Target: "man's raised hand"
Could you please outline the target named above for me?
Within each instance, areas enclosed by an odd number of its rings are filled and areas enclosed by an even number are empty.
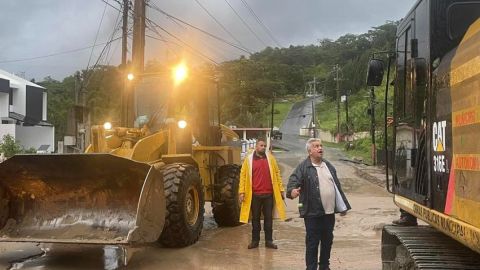
[[[299,188],[294,189],[291,191],[291,195],[292,199],[293,199],[299,196],[301,191],[301,187],[297,187]]]

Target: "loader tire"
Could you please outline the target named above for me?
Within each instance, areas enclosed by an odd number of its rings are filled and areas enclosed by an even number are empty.
[[[240,166],[231,164],[233,165],[226,165],[221,167],[217,173],[216,178],[214,197],[214,201],[212,204],[214,219],[219,226],[234,226],[239,225],[240,211],[240,204],[238,198],[239,179],[240,171]]]
[[[203,227],[204,213],[204,197],[201,179],[197,168],[191,165],[182,163],[175,163],[164,166],[161,170],[163,174],[166,205],[166,209],[165,224],[159,242],[165,246],[170,247],[183,247],[188,246],[196,242],[199,238]]]

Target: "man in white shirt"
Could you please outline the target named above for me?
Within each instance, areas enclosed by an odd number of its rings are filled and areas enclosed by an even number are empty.
[[[329,262],[333,238],[333,231],[335,223],[335,213],[339,213],[343,216],[351,209],[350,205],[343,192],[334,167],[331,163],[323,159],[323,146],[320,139],[316,138],[310,138],[305,145],[309,156],[303,162],[299,164],[290,177],[287,187],[287,197],[293,199],[299,196],[299,208],[300,216],[304,218],[306,230],[306,270],[329,270]],[[318,258],[318,250],[319,244],[321,245],[320,258]]]

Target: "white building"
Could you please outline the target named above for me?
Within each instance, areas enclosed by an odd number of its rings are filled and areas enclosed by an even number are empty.
[[[44,152],[54,152],[54,129],[53,125],[47,122],[47,93],[46,89],[36,84],[7,72],[0,69],[0,140],[5,134],[10,134],[26,149],[34,148],[38,150],[40,149]]]

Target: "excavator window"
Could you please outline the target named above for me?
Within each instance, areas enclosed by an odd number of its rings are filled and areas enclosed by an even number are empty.
[[[450,39],[455,41],[463,37],[466,32],[471,24],[480,18],[480,1],[475,1],[473,2],[461,2],[452,4],[447,10],[448,26],[448,34]]]

